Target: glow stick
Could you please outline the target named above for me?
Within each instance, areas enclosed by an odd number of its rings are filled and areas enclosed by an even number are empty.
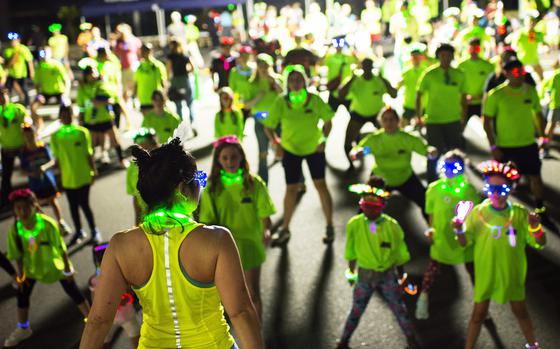
[[[471,201],[460,201],[456,206],[456,214],[455,216],[456,220],[462,224],[464,221],[469,212],[472,210],[473,206],[473,202]]]

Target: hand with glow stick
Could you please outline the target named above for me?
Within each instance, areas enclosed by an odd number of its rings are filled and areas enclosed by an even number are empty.
[[[344,276],[351,286],[355,284],[356,283],[358,279],[358,275],[357,272],[353,271],[349,268],[348,267],[345,271]]]
[[[469,201],[460,201],[456,207],[456,214],[452,221],[452,226],[455,232],[458,241],[461,246],[465,246],[467,242],[465,236],[463,228],[463,224],[467,216],[473,208],[473,202]]]
[[[398,283],[408,295],[416,295],[418,290],[416,285],[410,282],[407,283],[408,274],[405,271],[402,276],[402,278],[398,279]]]

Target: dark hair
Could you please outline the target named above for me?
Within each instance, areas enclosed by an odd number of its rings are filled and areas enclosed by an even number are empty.
[[[469,41],[469,45],[474,46],[480,46],[481,44],[481,42],[479,38],[474,38]]]
[[[454,54],[455,50],[455,48],[451,45],[446,43],[442,43],[436,50],[435,52],[435,56],[438,57],[439,53],[442,52],[446,51],[451,53]]]
[[[516,68],[520,68],[523,67],[523,63],[520,61],[516,59],[517,60],[511,60],[505,63],[503,67],[504,71],[510,71]]]
[[[377,120],[380,124],[382,120],[382,116],[387,112],[391,112],[393,115],[397,120],[398,122],[400,119],[400,117],[397,111],[390,106],[385,106],[385,107],[381,109],[377,116]]]
[[[383,179],[383,178],[373,175],[371,176],[370,176],[367,182],[367,184],[373,187],[385,190],[386,186],[385,182]]]
[[[137,188],[142,198],[151,210],[158,206],[163,205],[167,207],[171,205],[173,197],[178,185],[182,182],[187,183],[193,191],[196,189],[196,184],[193,180],[195,174],[197,170],[195,159],[191,154],[184,150],[179,138],[175,138],[168,143],[149,152],[137,145],[132,145],[132,154],[139,169]]]
[[[233,147],[238,151],[242,158],[240,168],[243,169],[243,186],[245,190],[252,190],[254,182],[250,174],[250,170],[246,155],[241,144],[237,143],[229,143],[225,142],[220,144],[215,148],[213,156],[212,165],[209,182],[210,182],[210,187],[208,188],[211,194],[217,191],[217,188],[221,188],[220,171],[221,173],[222,167],[219,161],[219,157],[224,149],[228,147]]]
[[[458,149],[453,149],[443,154],[442,157],[444,160],[445,161],[450,159],[454,159],[461,160],[464,162],[466,162],[467,157],[465,153],[462,151]]]
[[[157,89],[153,91],[151,98],[152,99],[156,96],[162,97],[161,98],[164,102],[165,100],[165,95],[163,91]]]
[[[59,114],[60,116],[63,112],[67,112],[71,115],[73,115],[73,109],[71,105],[60,105],[59,110]]]

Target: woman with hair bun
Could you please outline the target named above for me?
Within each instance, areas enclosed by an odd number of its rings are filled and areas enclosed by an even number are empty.
[[[96,296],[80,345],[80,349],[101,348],[105,337],[110,328],[123,293],[130,286],[138,296],[144,316],[138,348],[237,348],[223,313],[224,307],[234,328],[241,348],[264,348],[257,315],[248,293],[239,257],[231,234],[226,228],[200,225],[191,218],[192,212],[197,208],[200,189],[206,184],[206,176],[202,171],[198,171],[193,157],[184,150],[179,138],[175,138],[167,144],[148,152],[135,145],[132,152],[139,170],[137,190],[149,209],[141,225],[125,232],[115,234],[110,242],[102,263],[99,283],[96,289]]]

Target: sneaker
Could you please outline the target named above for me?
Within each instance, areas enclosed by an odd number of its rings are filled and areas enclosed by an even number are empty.
[[[287,244],[291,236],[290,230],[286,229],[280,229],[279,231],[272,234],[271,241],[271,245],[274,246],[281,246]]]
[[[333,226],[327,226],[325,235],[323,238],[323,242],[326,244],[330,244],[334,241],[335,237],[335,233],[334,228]]]
[[[416,304],[415,317],[420,320],[425,320],[429,318],[428,305],[428,301],[422,297],[419,297]]]
[[[86,236],[85,232],[81,229],[80,231],[76,232],[70,241],[67,245],[68,248],[80,243],[84,240]]]
[[[90,243],[99,244],[102,240],[102,236],[98,228],[96,226],[91,232],[91,234]]]
[[[336,349],[350,349],[348,341],[341,340],[337,340],[337,344]]]
[[[32,331],[30,327],[25,328],[21,328],[18,326],[8,337],[4,342],[4,347],[12,347],[17,345],[26,339],[27,339],[32,335]]]
[[[69,227],[65,221],[62,220],[59,222],[60,232],[63,237],[65,237],[71,234],[72,232],[71,228]]]

